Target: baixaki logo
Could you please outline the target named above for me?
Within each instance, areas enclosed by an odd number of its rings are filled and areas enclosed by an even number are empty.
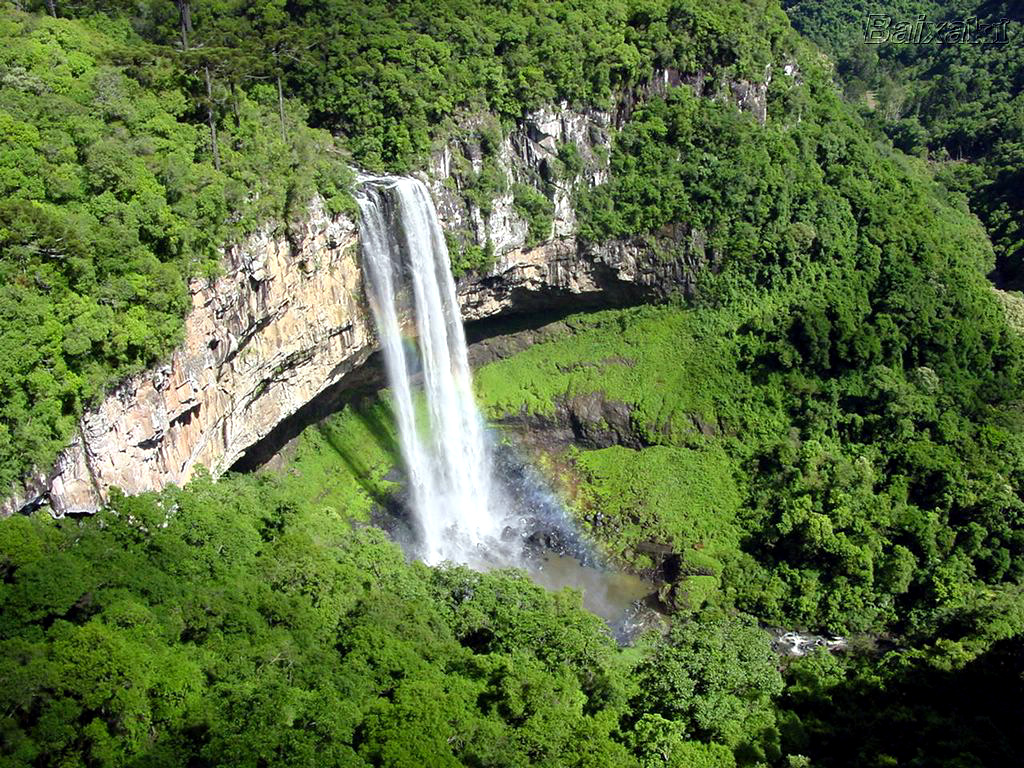
[[[892,16],[885,14],[872,14],[868,18],[864,42],[870,44],[896,43],[909,44],[978,44],[1001,45],[1009,42],[1008,26],[1011,20],[1005,19],[992,23],[980,22],[975,16],[957,20],[935,21],[930,20],[923,14],[919,15],[913,20],[894,20]]]

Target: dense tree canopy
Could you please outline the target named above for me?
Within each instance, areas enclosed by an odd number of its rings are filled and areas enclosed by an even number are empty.
[[[0,162],[0,235],[6,296],[0,303],[9,331],[0,358],[4,405],[0,414],[0,487],[9,487],[34,466],[42,470],[67,441],[83,406],[118,378],[165,357],[180,335],[189,277],[215,272],[218,249],[270,220],[285,228],[301,220],[314,191],[322,194],[332,212],[349,207],[347,161],[375,169],[406,170],[424,162],[434,141],[445,137],[457,116],[486,110],[507,123],[542,105],[558,101],[603,106],[665,67],[756,79],[792,34],[775,2],[725,3],[708,8],[688,0],[572,2],[377,2],[369,0],[297,3],[219,0],[215,2],[98,0],[91,2],[28,2],[26,14],[3,5],[0,122],[5,142]],[[528,185],[516,185],[515,206],[529,222],[531,243],[550,229],[550,202]],[[476,247],[460,257],[459,269],[485,266],[494,259],[488,248]],[[473,183],[482,211],[489,207],[495,188],[483,175]]]
[[[0,753],[5,765],[295,765],[654,766],[647,730],[666,730],[659,750],[677,765],[698,754],[722,768],[736,765],[731,747],[761,748],[763,728],[774,723],[768,703],[782,685],[766,636],[737,618],[717,617],[709,634],[688,623],[667,639],[623,654],[600,619],[582,609],[578,592],[548,593],[517,572],[476,573],[463,568],[432,569],[406,562],[399,549],[374,528],[353,529],[343,514],[296,501],[286,485],[249,476],[218,483],[198,480],[186,491],[114,500],[109,510],[84,523],[22,517],[0,525],[0,672],[3,678]],[[662,679],[658,687],[645,683],[647,675]]]
[[[971,0],[904,0],[897,2],[806,0],[787,4],[795,26],[835,55],[838,75],[848,98],[862,104],[866,117],[907,153],[924,154],[939,165],[939,174],[950,187],[967,193],[973,211],[981,218],[990,233],[997,257],[997,279],[1019,289],[1024,251],[1024,230],[1020,227],[1024,210],[1024,65],[1024,16],[1018,3]],[[1002,44],[994,38],[988,43],[941,43],[864,45],[865,31],[871,13],[914,22],[921,16],[937,24],[956,21],[996,25],[1007,34]]]
[[[721,428],[746,436],[732,451],[745,479],[746,557],[730,567],[740,604],[762,617],[847,631],[927,625],[938,606],[974,599],[965,583],[1020,583],[1024,536],[1019,480],[1021,341],[1010,328],[985,278],[992,256],[985,238],[956,196],[938,186],[924,166],[874,142],[829,87],[828,75],[810,57],[798,59],[800,73],[773,79],[766,125],[726,104],[696,97],[686,88],[651,101],[636,113],[614,142],[608,183],[580,193],[581,232],[592,239],[641,235],[673,255],[719,262],[719,273],[698,292],[698,302],[723,316],[718,330],[732,335],[733,372],[717,373],[712,401],[723,417],[729,400],[752,389],[771,409],[731,417]],[[653,381],[665,381],[667,365],[687,365],[687,359],[658,357],[658,329],[629,335],[652,347]],[[680,439],[658,422],[678,415],[648,411],[656,423],[641,426],[647,440]],[[629,401],[659,398],[641,378]],[[601,491],[614,500],[625,498],[614,485]],[[607,352],[635,359],[634,347]],[[602,464],[588,458],[583,467],[589,474]],[[617,378],[609,376],[601,388],[612,393]]]
[[[3,323],[0,373],[0,487],[7,488],[34,464],[43,469],[67,440],[84,405],[118,377],[136,371],[167,354],[181,337],[182,317],[190,305],[186,279],[216,273],[221,246],[271,219],[285,223],[300,220],[313,193],[318,190],[334,212],[345,207],[349,170],[333,156],[331,135],[306,128],[301,108],[291,102],[280,126],[273,91],[264,84],[224,91],[231,115],[220,127],[216,165],[213,161],[210,133],[192,117],[200,107],[181,51],[141,41],[125,21],[97,17],[81,23],[4,11],[0,12],[3,46],[0,50],[0,253],[0,317]]]

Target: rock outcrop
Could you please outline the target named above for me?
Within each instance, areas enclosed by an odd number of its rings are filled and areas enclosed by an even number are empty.
[[[55,515],[90,513],[103,505],[114,486],[130,495],[186,482],[201,467],[218,476],[283,423],[324,393],[344,385],[347,376],[365,362],[377,344],[364,300],[356,223],[343,216],[330,216],[315,202],[303,233],[290,240],[266,230],[225,251],[223,275],[215,280],[194,280],[191,286],[193,306],[185,324],[185,340],[166,364],[122,382],[100,405],[83,415],[75,438],[50,471],[38,473],[0,504],[0,516],[48,504]],[[466,321],[554,308],[625,305],[690,291],[700,268],[716,259],[705,251],[702,233],[678,226],[651,240],[614,241],[597,246],[578,241],[571,199],[575,186],[601,184],[605,179],[609,136],[625,112],[573,111],[564,105],[530,115],[497,146],[497,163],[505,177],[504,189],[485,212],[468,202],[454,165],[479,169],[483,159],[479,142],[453,141],[433,158],[427,176],[446,230],[462,232],[492,249],[497,261],[486,274],[460,279],[459,295]],[[529,226],[516,208],[511,190],[514,184],[543,185],[553,208],[550,235],[535,247],[527,248]],[[763,113],[763,89],[745,85],[733,95],[747,108]],[[570,175],[553,173],[562,146],[575,145],[578,164]],[[654,91],[678,84],[678,73],[664,73],[651,83]]]
[[[185,339],[167,364],[124,381],[96,408],[83,415],[76,436],[49,473],[33,478],[23,492],[5,501],[4,513],[48,502],[56,515],[92,512],[104,502],[112,486],[131,494],[186,482],[200,465],[217,476],[276,424],[361,363],[372,352],[373,336],[363,305],[355,223],[344,217],[330,217],[315,203],[304,232],[293,247],[286,238],[260,232],[225,253],[223,277],[192,281],[192,309],[185,322]]]

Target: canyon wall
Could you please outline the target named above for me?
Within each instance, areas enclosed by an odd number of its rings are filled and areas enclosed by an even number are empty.
[[[191,281],[192,309],[185,321],[185,338],[168,363],[122,382],[99,406],[84,413],[71,446],[63,452],[50,472],[33,477],[23,492],[7,500],[4,512],[48,502],[56,515],[91,512],[104,502],[113,485],[131,494],[186,482],[199,465],[218,475],[278,421],[290,415],[323,388],[363,362],[374,342],[363,308],[356,227],[350,219],[327,216],[319,204],[314,204],[297,248],[293,249],[285,238],[259,232],[225,253],[223,277]]]
[[[361,366],[377,345],[364,297],[356,223],[343,216],[331,217],[315,200],[303,232],[291,241],[267,229],[226,250],[222,277],[191,281],[192,309],[185,322],[185,339],[167,363],[122,382],[103,402],[83,415],[73,441],[50,470],[38,472],[0,504],[0,516],[48,505],[54,515],[90,513],[102,506],[115,486],[129,495],[185,483],[201,466],[217,477],[281,424],[324,392],[344,385],[346,376]],[[459,280],[459,298],[466,321],[551,309],[625,305],[691,291],[697,271],[716,257],[705,252],[702,233],[679,227],[659,235],[667,249],[649,239],[590,244],[578,240],[571,193],[579,185],[604,182],[611,131],[627,117],[636,99],[623,101],[615,111],[574,111],[564,105],[530,114],[493,149],[506,186],[485,211],[468,202],[457,167],[479,170],[485,158],[470,118],[461,133],[432,158],[426,178],[445,228],[494,251],[495,263],[485,272]],[[544,185],[554,210],[550,234],[534,247],[526,247],[529,226],[516,209],[511,188],[515,184]],[[550,178],[560,146],[575,144],[583,167],[570,178]],[[649,92],[679,84],[675,73],[663,73],[651,80]],[[755,99],[750,108],[761,116],[763,104]],[[735,94],[743,108],[750,90]]]

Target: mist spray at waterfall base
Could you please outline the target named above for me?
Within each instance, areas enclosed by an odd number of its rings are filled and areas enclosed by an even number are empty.
[[[357,198],[362,214],[361,239],[368,297],[381,344],[408,487],[408,505],[414,514],[416,556],[431,565],[449,561],[479,568],[525,566],[550,588],[565,582],[584,588],[593,608],[607,602],[597,570],[562,508],[534,471],[507,446],[499,445],[487,429],[474,403],[466,340],[445,240],[428,189],[416,179],[401,177],[363,177]],[[547,578],[557,569],[563,576]]]

